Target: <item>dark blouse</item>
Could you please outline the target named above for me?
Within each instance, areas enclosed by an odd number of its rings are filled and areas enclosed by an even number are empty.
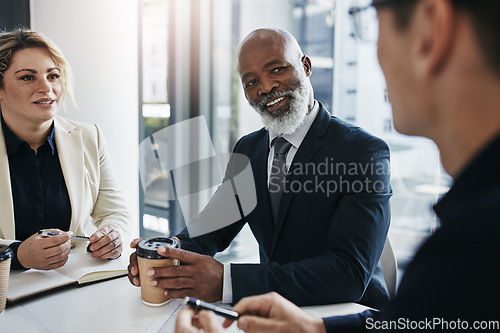
[[[57,228],[65,231],[69,229],[71,217],[71,205],[56,147],[54,125],[52,124],[50,134],[36,152],[32,150],[27,142],[20,139],[8,128],[2,117],[1,121],[2,129],[4,134],[9,164],[15,223],[16,239],[23,241],[41,229],[50,228]],[[15,242],[10,245],[14,253],[12,264],[12,269],[23,269],[17,258],[17,250],[21,242]]]

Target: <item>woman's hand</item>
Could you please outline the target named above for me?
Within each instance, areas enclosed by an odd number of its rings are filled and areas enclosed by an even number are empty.
[[[50,231],[60,232],[61,234],[53,236],[42,236],[37,233],[31,236],[20,244],[18,248],[17,257],[22,266],[26,268],[32,268],[42,270],[52,270],[63,266],[67,262],[71,247],[71,232],[63,232],[58,229],[50,229]]]
[[[91,235],[89,239],[91,243],[89,248],[91,252],[91,256],[94,258],[103,259],[115,259],[121,256],[123,250],[122,243],[120,232],[111,225],[108,225],[96,231],[96,232]]]

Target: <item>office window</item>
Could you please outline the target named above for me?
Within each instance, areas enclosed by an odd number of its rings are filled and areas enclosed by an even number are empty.
[[[30,27],[30,7],[29,0],[2,0],[0,3],[0,30],[11,30],[20,26],[28,28]]]
[[[369,43],[356,40],[353,35],[348,9],[359,1],[336,1],[336,12],[335,23],[336,27],[335,40],[334,114],[360,126],[385,140],[389,145],[391,152],[391,183],[394,193],[391,199],[391,209],[392,217],[389,235],[400,266],[404,268],[420,245],[439,225],[432,208],[440,196],[448,190],[451,180],[442,168],[437,148],[432,141],[422,138],[410,137],[397,133],[393,127],[391,108],[387,94],[385,81],[378,63],[376,53],[376,43]]]
[[[213,105],[204,112],[211,113],[214,120],[214,134],[219,148],[230,151],[239,137],[262,127],[261,119],[245,100],[236,68],[237,47],[243,38],[254,29],[261,27],[271,27],[283,29],[289,31],[296,37],[304,52],[310,57],[313,64],[313,73],[311,80],[315,90],[315,97],[323,102],[327,108],[331,109],[333,102],[333,95],[334,7],[334,1],[313,0],[277,0],[273,1],[259,0],[214,0],[212,14],[213,30],[211,37],[213,41],[212,62],[214,76],[212,82]]]
[[[142,42],[142,123],[142,140],[164,126],[198,115],[205,116],[215,150],[219,153],[229,152],[241,136],[262,127],[259,116],[248,104],[243,95],[239,78],[235,68],[237,47],[242,39],[255,28],[262,26],[270,26],[291,31],[315,65],[312,80],[317,98],[322,100],[329,109],[333,103],[333,38],[334,4],[330,1],[304,1],[220,0],[204,1],[142,0],[141,30]],[[170,180],[152,182],[145,191],[141,205],[141,235],[148,236],[177,231],[186,223],[175,201],[167,199],[165,186]],[[258,251],[249,231],[246,227],[227,251],[217,257],[221,260],[258,260]],[[177,77],[178,67],[186,66],[181,63],[190,63],[182,78]],[[146,165],[154,165],[156,160],[140,161]],[[179,107],[179,100],[187,100],[185,107]],[[152,172],[148,177],[157,179],[159,175]],[[281,12],[277,20],[275,12]]]
[[[142,8],[142,96],[141,113],[143,138],[168,125],[197,116],[205,116],[214,149],[218,153],[230,152],[239,137],[262,127],[260,116],[247,104],[236,69],[237,46],[248,33],[259,27],[274,27],[290,31],[296,37],[304,52],[311,58],[313,69],[311,79],[315,95],[333,114],[345,120],[361,126],[385,140],[391,148],[392,180],[394,195],[392,199],[392,222],[390,234],[399,262],[403,266],[413,255],[416,248],[438,225],[431,207],[447,188],[451,179],[442,171],[436,146],[428,140],[400,135],[393,129],[390,105],[387,99],[384,80],[376,59],[376,45],[362,45],[353,39],[347,11],[352,2],[347,0],[141,0]],[[165,184],[169,182],[167,174],[165,179],[152,183],[143,196],[141,234],[145,236],[178,232],[186,223],[177,202],[167,197]],[[258,251],[252,236],[247,227],[226,251],[216,257],[223,261],[258,261]],[[202,209],[203,202],[192,202],[196,209]],[[155,178],[160,175],[152,173],[149,177]],[[154,160],[140,162],[155,164]]]
[[[171,118],[167,84],[168,78],[168,36],[169,32],[168,17],[168,0],[141,0],[140,4],[141,8],[141,26],[140,37],[141,49],[140,66],[141,70],[140,95],[140,141],[144,140],[154,133],[168,126]],[[142,236],[152,236],[158,234],[170,234],[169,221],[171,217],[173,203],[166,195],[166,185],[169,179],[155,172],[156,159],[148,159],[141,159],[140,171],[147,174],[142,176],[151,182],[147,188],[141,187],[141,224],[140,231]]]

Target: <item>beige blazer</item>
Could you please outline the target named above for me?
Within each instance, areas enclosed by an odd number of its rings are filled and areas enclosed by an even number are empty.
[[[61,166],[69,195],[72,211],[70,229],[73,233],[89,235],[99,228],[108,225],[112,225],[120,230],[124,243],[128,241],[131,225],[131,218],[121,192],[117,188],[110,156],[107,150],[102,132],[97,125],[89,125],[68,120],[55,116],[54,121],[56,143]],[[0,244],[9,244],[15,241],[15,225],[8,159],[3,132],[0,125]]]

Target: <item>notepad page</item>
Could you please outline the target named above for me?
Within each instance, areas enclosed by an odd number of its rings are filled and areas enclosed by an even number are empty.
[[[9,284],[7,294],[7,299],[11,301],[17,300],[18,298],[35,294],[58,287],[73,283],[74,283],[74,280],[66,276],[54,271],[44,271],[31,269],[33,270],[21,271],[10,271]]]
[[[86,243],[72,249],[67,263],[62,267],[55,270],[57,272],[67,276],[81,283],[90,282],[104,278],[122,275],[126,275],[128,263],[128,255],[123,253],[120,258],[113,260],[105,260],[93,258],[91,256],[86,249],[87,241]],[[108,274],[108,272],[113,272],[115,273]]]

